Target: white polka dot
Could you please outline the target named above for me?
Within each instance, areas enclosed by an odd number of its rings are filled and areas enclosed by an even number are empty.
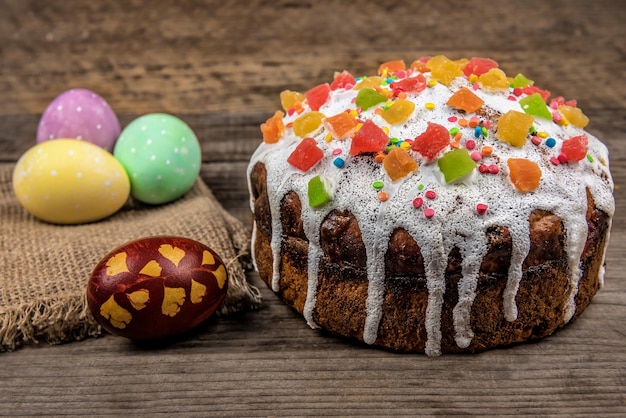
[[[27,201],[29,201],[29,196],[27,195],[22,195],[22,200]]]
[[[79,105],[76,109],[77,112],[82,112],[82,107],[80,106]]]
[[[72,156],[73,154],[74,156],[74,150],[70,150],[72,149],[68,150],[68,155]]]
[[[182,147],[181,150],[181,154],[186,155],[188,154],[188,149],[186,147]]]
[[[165,130],[161,130],[161,134],[164,135],[166,134],[166,131]]]
[[[187,138],[186,140],[186,137],[182,137],[181,140],[181,142],[186,142]]]
[[[153,161],[157,158],[156,157],[155,155],[151,155],[150,159]]]
[[[54,134],[50,134],[49,137],[49,139],[54,139]],[[40,151],[41,153],[41,150]]]
[[[101,124],[97,124],[96,127],[96,129],[100,130],[102,127],[102,125]]]
[[[170,163],[170,160],[166,160],[165,163],[166,165],[170,165],[171,161]]]
[[[77,210],[80,210],[80,204],[76,204],[74,208]]]
[[[152,144],[152,139],[148,138],[150,139],[147,139],[146,144],[148,144],[148,145]]]
[[[60,111],[64,108],[63,107],[62,105],[58,105],[56,109],[59,111]]]
[[[45,201],[49,201],[49,196],[47,195],[45,195],[44,198]]]
[[[83,176],[81,172],[77,172],[76,175],[77,179],[78,177],[79,179],[83,177]]]
[[[104,184],[106,186],[104,187],[109,187],[111,186],[111,182],[110,180],[106,180]]]
[[[157,180],[161,180],[162,178],[162,176],[161,175],[157,175],[156,178]]]
[[[95,157],[94,159],[94,163],[97,164],[101,163],[100,162],[100,157]]]
[[[82,135],[77,135],[76,138],[78,140],[82,140],[83,139]]]
[[[41,148],[40,148],[36,151],[40,154],[43,153],[43,149]]]
[[[52,170],[50,174],[53,176],[56,176],[57,175],[57,171],[56,170]]]
[[[134,147],[130,149],[130,151],[131,153],[135,153],[136,151],[136,147],[135,149]]]
[[[177,146],[175,149],[174,147],[174,152],[177,153],[179,153],[179,149]]]
[[[133,173],[132,176],[133,178],[137,178],[137,173]]]
[[[146,126],[145,125],[141,127],[141,130],[144,131],[146,130]]]

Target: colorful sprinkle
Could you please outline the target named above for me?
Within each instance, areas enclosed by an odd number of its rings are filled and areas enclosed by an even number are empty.
[[[489,169],[487,165],[485,164],[480,164],[478,168],[478,169],[481,174],[485,174],[489,172]]]
[[[384,191],[380,191],[378,194],[378,199],[382,202],[383,202],[387,201],[389,197],[388,193]]]
[[[479,138],[482,133],[482,128],[480,126],[476,126],[474,129],[474,137]]]
[[[550,137],[546,139],[545,144],[547,147],[552,148],[556,145],[556,140],[554,138]]]
[[[588,153],[586,157],[589,162],[594,162],[594,161],[593,157],[589,154]]]
[[[448,116],[448,121],[453,123],[457,121],[459,119],[455,116],[450,116],[449,118]]]
[[[435,214],[435,213],[434,209],[430,208],[428,208],[424,210],[424,216],[429,219],[433,217]]]
[[[488,170],[490,174],[498,174],[499,170],[499,167],[497,165],[493,164],[491,164],[490,166],[489,164]]]
[[[562,153],[558,155],[558,159],[561,164],[566,164],[568,161],[568,157],[564,154]]]
[[[377,190],[379,190],[383,188],[384,187],[384,183],[381,181],[375,181],[372,183],[372,187]]]
[[[436,192],[433,190],[429,190],[425,192],[425,197],[432,200],[436,198],[437,196]]]
[[[460,129],[458,127],[454,127],[449,130],[451,136],[455,136],[458,132],[459,134]]]
[[[540,138],[537,136],[532,136],[531,141],[534,145],[540,145],[542,142],[541,138]]]
[[[338,168],[343,168],[345,164],[345,161],[341,158],[337,157],[337,158],[333,160],[333,164]]]
[[[468,150],[471,150],[475,149],[476,145],[476,142],[474,140],[470,139],[466,141],[465,145]]]
[[[472,152],[470,155],[471,159],[477,162],[481,160],[482,158],[482,154],[480,152],[476,151]]]
[[[460,132],[458,132],[454,137],[454,141],[457,142],[459,142],[460,141],[462,137],[462,133]]]
[[[340,155],[342,153],[342,149],[338,148],[334,148],[336,149],[333,149],[332,154],[334,156]]]
[[[433,110],[435,108],[435,104],[431,102],[427,102],[425,105],[425,108],[428,110]]]
[[[544,131],[539,131],[541,132],[537,132],[537,136],[538,136],[543,139],[549,138],[548,137],[548,133]]]
[[[560,165],[560,162],[558,158],[556,157],[552,157],[551,156],[550,161],[553,165],[558,165],[556,166]]]
[[[482,156],[489,156],[492,154],[493,150],[494,149],[490,146],[485,145],[485,146],[482,147],[481,152]]]
[[[423,200],[421,197],[417,197],[413,199],[412,203],[414,208],[419,209],[423,204]]]
[[[476,206],[476,210],[477,214],[482,215],[483,215],[487,212],[488,206],[487,204],[482,203],[478,203]]]
[[[418,186],[418,190],[420,190],[420,191],[424,189],[425,186],[423,184],[419,184]]]
[[[433,87],[438,84],[438,81],[435,79],[431,79],[427,82],[427,86],[429,87]]]

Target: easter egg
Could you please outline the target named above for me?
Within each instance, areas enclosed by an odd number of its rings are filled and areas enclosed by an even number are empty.
[[[131,241],[111,251],[96,265],[88,282],[87,291],[88,306],[93,316],[102,327],[111,333],[137,341],[162,339],[189,331],[199,325],[213,314],[225,298],[228,286],[227,270],[222,260],[212,249],[197,241],[183,237],[155,236]]]
[[[47,141],[32,147],[21,156],[13,171],[13,186],[16,197],[23,207],[34,216],[44,221],[61,224],[75,224],[96,221],[112,215],[122,207],[129,197],[130,185],[126,172],[112,154],[91,143],[74,139],[59,139],[52,141]]]
[[[147,204],[163,204],[174,200],[185,194],[193,185],[200,171],[201,163],[201,151],[199,142],[190,127],[177,117],[166,114],[147,114],[132,121],[122,132],[115,146],[114,155],[125,168],[129,176],[131,184],[131,193],[134,198]]]
[[[111,152],[121,131],[120,124],[116,115],[104,99],[96,93],[86,89],[72,89],[62,93],[51,102],[43,113],[38,126],[36,139],[37,143],[60,138],[72,138],[87,141],[103,148]]]

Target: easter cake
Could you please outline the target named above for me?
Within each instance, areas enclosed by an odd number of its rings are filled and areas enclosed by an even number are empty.
[[[580,315],[603,284],[605,254],[614,208],[613,187],[606,146],[584,129],[589,121],[573,101],[551,95],[522,74],[507,76],[494,60],[483,58],[452,60],[444,56],[422,57],[407,67],[402,60],[383,63],[375,76],[356,77],[346,71],[304,93],[285,91],[280,96],[282,107],[261,126],[263,141],[249,161],[248,176],[254,222],[252,243],[255,265],[262,279],[287,304],[302,314],[310,326],[391,350],[434,354],[479,351],[545,337]]]

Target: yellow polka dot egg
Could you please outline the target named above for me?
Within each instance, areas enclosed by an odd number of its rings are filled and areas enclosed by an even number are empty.
[[[124,204],[130,195],[130,181],[123,166],[109,152],[98,146],[88,142],[75,139],[57,139],[36,144],[20,157],[13,171],[13,186],[16,197],[22,206],[35,217],[47,222],[58,224],[77,224],[98,221],[116,213]]]

